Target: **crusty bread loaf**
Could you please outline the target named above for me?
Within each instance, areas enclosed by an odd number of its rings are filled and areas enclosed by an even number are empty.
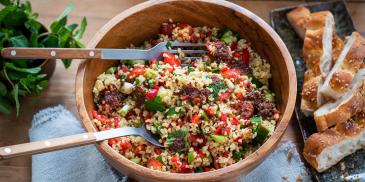
[[[355,76],[353,80],[348,89],[343,96],[339,98],[336,102],[330,102],[325,104],[318,109],[314,113],[314,117],[318,131],[323,131],[328,128],[339,123],[345,122],[354,115],[358,114],[357,113],[365,111],[365,95],[363,94],[365,91],[365,69],[361,69]]]
[[[351,36],[346,40],[346,43],[338,59],[326,78],[320,90],[320,92],[322,95],[336,100],[337,99],[342,96],[351,82],[354,76],[358,71],[360,69],[365,68],[365,61],[364,63],[365,55],[365,40],[358,32],[353,32]]]
[[[303,153],[304,158],[319,172],[323,172],[337,163],[346,156],[349,155],[362,148],[365,147],[365,117],[363,113],[356,116],[348,121],[344,123],[339,124],[332,128],[320,133],[316,133],[310,136],[305,142]]]
[[[322,11],[320,12],[312,13],[310,19],[307,23],[303,47],[303,58],[307,66],[307,70],[304,76],[304,80],[302,92],[301,109],[304,114],[308,116],[313,114],[313,113],[318,107],[322,105],[324,100],[319,93],[319,88],[322,84],[325,76],[327,75],[331,68],[333,63],[333,57],[337,57],[339,52],[338,50],[342,48],[343,46],[342,40],[336,35],[335,30],[334,19],[332,15],[329,11]]]
[[[311,17],[311,13],[308,9],[303,6],[300,6],[287,13],[287,18],[289,22],[299,36],[303,39],[304,39],[306,28],[307,23],[310,19]]]

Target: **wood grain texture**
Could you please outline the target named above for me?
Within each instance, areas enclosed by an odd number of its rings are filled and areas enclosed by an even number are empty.
[[[90,42],[88,47],[93,48],[125,48],[132,44],[139,45],[144,41],[152,38],[157,34],[161,24],[170,18],[177,22],[184,22],[196,26],[218,27],[222,29],[227,27],[233,31],[237,32],[248,41],[256,52],[270,62],[273,77],[271,82],[272,90],[275,92],[278,108],[281,114],[277,127],[272,136],[255,152],[240,162],[224,168],[206,173],[197,173],[188,175],[172,173],[164,173],[146,168],[130,161],[114,150],[104,142],[98,145],[99,150],[103,153],[107,160],[119,171],[131,177],[140,181],[219,181],[226,180],[233,181],[247,174],[259,164],[276,147],[289,124],[294,107],[296,95],[296,79],[294,66],[288,51],[282,41],[270,26],[261,19],[247,10],[232,3],[221,1],[204,0],[192,1],[160,0],[151,2],[147,2],[134,7],[118,15],[108,22],[94,37]],[[76,103],[83,123],[89,132],[96,131],[96,126],[91,121],[91,113],[94,109],[94,102],[92,90],[97,77],[109,67],[116,63],[97,60],[86,60],[80,66],[76,78]]]
[[[7,159],[20,156],[36,154],[41,153],[48,152],[61,149],[80,146],[88,144],[95,143],[96,142],[96,138],[94,134],[95,133],[82,133],[84,134],[80,134],[50,139],[46,140],[27,143],[20,144],[9,146],[4,147],[0,147],[0,159]]]
[[[90,49],[68,48],[4,48],[1,52],[1,53],[4,58],[13,59],[19,59],[23,58],[28,59],[88,59],[101,58],[101,50],[97,49]]]
[[[61,62],[57,62],[56,69],[48,87],[40,96],[33,96],[21,99],[21,115],[17,118],[13,115],[6,116],[1,114],[0,119],[0,146],[4,146],[22,143],[29,141],[28,136],[28,130],[30,126],[32,117],[36,112],[43,108],[62,104],[68,109],[79,119],[76,107],[74,87],[75,77],[79,62],[76,60],[68,70],[65,70]],[[88,26],[83,39],[84,43],[88,43],[98,30],[108,21],[117,14],[134,5],[145,1],[143,0],[102,0],[77,0],[73,11],[69,17],[69,22],[80,22],[83,16],[86,16],[88,20]],[[31,157],[20,157],[8,160],[0,161],[0,181],[14,182],[31,180]],[[40,14],[39,20],[47,26],[62,13],[69,0],[31,0],[32,5],[34,10]],[[283,1],[279,0],[271,1],[250,1],[234,0],[233,2],[248,9],[269,23],[269,13],[272,9],[305,3],[305,1]],[[365,26],[362,22],[365,17],[365,3],[349,1],[348,6],[349,10],[353,18],[355,26],[360,32],[365,33]],[[281,141],[283,143],[290,141],[296,143],[301,150],[302,145],[297,122],[291,122],[286,132]]]

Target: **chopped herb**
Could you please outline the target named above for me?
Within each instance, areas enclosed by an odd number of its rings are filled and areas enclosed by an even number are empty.
[[[166,110],[166,108],[162,101],[162,98],[160,96],[156,96],[154,99],[145,101],[144,106],[148,111],[152,111],[155,112],[159,111],[162,112]]]
[[[123,60],[120,62],[130,67],[132,67],[137,64],[146,65],[147,61],[145,60]]]
[[[141,81],[139,79],[135,79],[135,85],[140,85]]]
[[[209,121],[209,118],[205,111],[204,111],[201,113],[201,117],[204,119],[202,120]]]
[[[256,85],[256,88],[261,88],[263,85],[264,84],[260,82],[253,74],[249,74],[248,76],[250,80],[251,83]]]
[[[123,79],[123,81],[126,77],[126,75],[121,75],[121,79]]]
[[[165,162],[163,160],[161,155],[159,155],[156,159],[160,161],[161,163],[165,165]]]
[[[261,124],[259,124],[256,129],[257,134],[254,140],[259,143],[263,143],[266,139],[268,136],[270,131],[269,130],[267,127]]]
[[[189,142],[188,144],[187,139],[188,129],[186,128],[181,128],[181,129],[168,134],[167,140],[166,142],[171,150],[178,152],[182,152],[187,150],[189,147]]]
[[[172,44],[169,40],[166,44],[166,48],[169,49],[172,47]]]
[[[196,69],[190,66],[188,68],[188,73],[194,72],[195,70]]]
[[[237,161],[238,161],[243,157],[244,153],[245,152],[241,150],[239,151],[233,151],[232,154],[232,158],[236,160]]]
[[[222,41],[227,44],[231,44],[233,42],[237,41],[237,38],[238,36],[234,34],[231,30],[226,30],[223,34],[221,38],[219,39]]]
[[[220,69],[218,68],[213,68],[215,69],[211,69],[211,72],[215,73],[219,73],[220,71]]]
[[[196,168],[195,171],[197,173],[199,173],[204,172],[203,168],[200,166]]]
[[[249,118],[250,122],[255,123],[259,123],[257,124],[261,123],[262,120],[261,117],[253,116],[255,117],[251,117],[250,120]]]
[[[161,132],[162,125],[158,124],[160,125],[156,125],[152,126],[155,127],[156,131],[156,132],[160,134]]]
[[[217,82],[216,84],[212,84],[207,87],[211,88],[213,90],[212,93],[214,98],[217,99],[219,91],[225,89],[226,89],[226,87],[225,83],[221,81],[222,82]]]
[[[167,116],[171,116],[177,114],[182,114],[185,113],[181,111],[177,112],[176,110],[176,107],[171,107],[166,113]]]
[[[129,159],[132,161],[138,164],[140,163],[141,159],[142,158],[137,157],[135,158]]]

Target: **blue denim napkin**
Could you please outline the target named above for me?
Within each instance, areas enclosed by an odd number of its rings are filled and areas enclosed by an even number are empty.
[[[37,182],[101,182],[110,182],[129,181],[128,178],[119,173],[106,163],[104,159],[94,145],[85,146],[67,149],[41,154],[34,155],[32,158],[32,181]],[[292,143],[287,143],[282,145],[274,152],[261,164],[247,176],[242,178],[239,182],[255,182],[268,181],[272,182],[295,181],[300,178],[305,182],[311,180],[305,169],[297,151],[295,147]],[[85,131],[80,122],[76,120],[74,116],[62,106],[55,106],[57,107],[46,108],[35,115],[32,122],[32,126],[29,130],[29,136],[31,141],[35,141],[81,133]],[[290,161],[288,158],[288,151],[290,150],[292,154]]]

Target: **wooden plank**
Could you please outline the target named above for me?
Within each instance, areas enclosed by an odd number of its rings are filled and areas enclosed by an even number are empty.
[[[30,167],[24,167],[6,166],[0,166],[0,181],[9,182],[30,182],[31,180],[31,178]]]

